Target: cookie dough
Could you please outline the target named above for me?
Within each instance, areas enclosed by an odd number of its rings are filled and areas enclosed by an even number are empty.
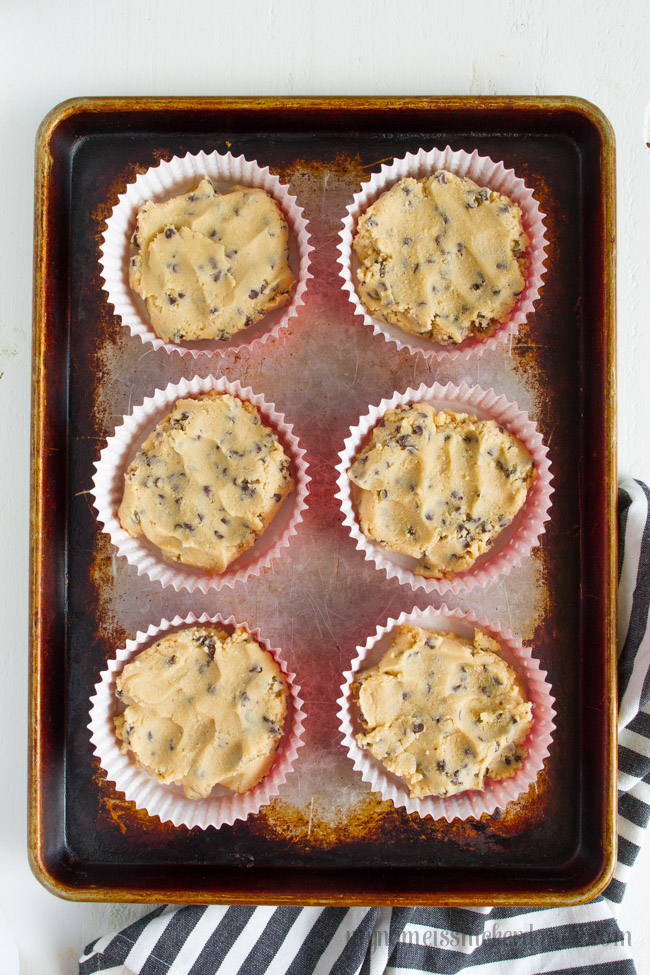
[[[287,686],[280,668],[270,653],[262,648],[244,628],[239,628],[231,635],[218,627],[198,626],[168,634],[127,664],[116,682],[117,696],[126,707],[115,719],[115,728],[124,752],[131,751],[139,764],[161,782],[180,784],[189,798],[206,798],[217,784],[239,793],[250,790],[268,773],[280,742],[287,708]]]
[[[471,336],[486,337],[507,319],[525,285],[525,250],[530,242],[522,227],[520,207],[505,197],[468,179],[442,170],[424,179],[405,178],[379,197],[360,218],[353,247],[361,266],[357,271],[359,299],[371,315],[411,334],[445,345],[457,344]]]
[[[436,578],[449,577],[469,567],[491,544],[500,531],[509,524],[523,505],[535,474],[532,458],[523,444],[496,422],[446,410],[437,412],[427,403],[404,404],[387,411],[348,472],[350,479],[358,488],[357,505],[361,529],[366,536],[388,550],[418,559],[415,573]]]
[[[214,391],[195,398],[178,400],[172,412],[160,422],[147,439],[126,472],[124,494],[119,510],[119,519],[124,529],[134,537],[142,535],[159,548],[165,558],[217,573],[223,572],[232,561],[251,546],[272,520],[285,497],[293,488],[290,462],[275,432],[264,424],[255,406],[234,396]]]
[[[154,331],[165,341],[176,343],[186,340],[216,339],[226,341],[235,333],[255,323],[267,312],[286,303],[294,280],[288,261],[288,230],[284,216],[275,201],[262,189],[234,186],[229,193],[220,194],[207,177],[193,191],[161,203],[146,202],[139,211],[132,244],[136,252],[130,262],[130,285],[145,301]]]
[[[413,797],[448,796],[470,789],[483,790],[486,778],[499,779],[512,776],[527,757],[524,742],[532,725],[532,707],[515,672],[499,655],[499,643],[478,629],[472,641],[451,633],[435,633],[406,624],[398,628],[394,641],[378,665],[360,674],[353,689],[357,697],[365,733],[357,735],[358,745],[368,749],[388,770],[407,782]]]

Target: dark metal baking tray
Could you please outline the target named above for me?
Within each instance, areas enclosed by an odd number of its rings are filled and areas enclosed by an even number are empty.
[[[580,100],[559,98],[176,99],[77,99],[55,109],[43,122],[37,142],[33,402],[30,852],[34,872],[52,891],[69,898],[187,902],[461,904],[501,903],[554,904],[587,900],[604,887],[615,861],[615,564],[614,149],[611,128],[598,109]],[[553,685],[559,715],[551,754],[536,786],[499,816],[449,823],[410,816],[369,792],[340,747],[334,699],[355,646],[389,616],[437,601],[387,578],[364,559],[344,530],[335,497],[335,458],[348,428],[370,403],[426,380],[476,382],[504,393],[532,414],[550,448],[555,490],[550,523],[538,549],[516,572],[483,590],[446,601],[499,620],[533,646]],[[88,494],[98,452],[122,415],[153,388],[197,371],[241,379],[285,411],[307,449],[313,478],[307,518],[281,561],[246,585],[207,596],[174,593],[137,576],[114,552],[98,527]],[[304,690],[308,720],[305,746],[283,793],[257,816],[218,830],[177,829],[137,810],[107,783],[92,752],[87,727],[90,694],[106,659],[137,629],[191,609],[245,618],[285,652]],[[394,155],[447,144],[500,159],[533,187],[546,218],[549,249],[542,299],[508,350],[466,361],[424,360],[386,343],[355,318],[339,283],[336,246],[341,217],[360,181]],[[101,288],[98,258],[104,224],[126,183],[158,160],[202,149],[242,153],[275,171],[305,206],[315,249],[307,303],[282,337],[263,346],[192,361],[144,346],[117,322]]]

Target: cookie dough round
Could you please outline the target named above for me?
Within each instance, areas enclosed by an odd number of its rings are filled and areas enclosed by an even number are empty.
[[[352,688],[358,701],[365,733],[357,735],[358,745],[368,749],[390,771],[406,782],[413,797],[450,796],[469,789],[483,790],[486,778],[497,780],[514,775],[527,755],[523,744],[532,726],[532,707],[513,668],[499,656],[500,645],[484,632],[476,630],[473,642],[454,633],[437,633],[407,625],[398,627],[394,641],[378,665],[360,674]]]
[[[514,436],[494,421],[446,410],[437,412],[427,403],[404,404],[387,411],[348,472],[350,479],[358,488],[357,505],[361,529],[366,536],[388,550],[418,559],[416,574],[438,578],[450,577],[467,568],[489,547],[502,529],[509,524],[523,505],[535,474],[533,461],[525,446]]]
[[[290,462],[275,432],[264,424],[255,406],[234,396],[214,391],[195,398],[178,400],[172,412],[161,421],[147,439],[127,470],[123,497],[119,510],[119,519],[124,529],[133,536],[143,536],[158,547],[165,558],[220,574],[264,532],[293,486]]]
[[[115,728],[124,752],[131,751],[139,764],[161,782],[181,785],[189,798],[206,798],[217,784],[241,794],[251,789],[269,772],[281,739],[287,707],[287,684],[279,666],[270,653],[262,648],[243,627],[230,634],[216,627],[200,626],[169,633],[126,665],[116,682],[117,696],[126,707],[115,719]]]
[[[520,208],[509,199],[487,188],[482,188],[469,179],[442,170],[417,182],[414,178],[403,179],[379,197],[360,218],[353,247],[360,264],[357,274],[359,299],[371,315],[410,334],[445,345],[457,344],[472,336],[484,337],[492,333],[509,315],[525,285],[525,250],[530,241],[523,229]]]
[[[165,341],[176,343],[186,340],[216,339],[226,341],[235,333],[255,323],[270,310],[283,305],[288,301],[294,278],[288,262],[289,244],[287,223],[280,209],[271,196],[261,189],[237,186],[223,194],[216,191],[211,181],[206,178],[192,191],[161,203],[146,202],[139,210],[132,244],[136,252],[130,262],[130,285],[145,301],[154,331]]]

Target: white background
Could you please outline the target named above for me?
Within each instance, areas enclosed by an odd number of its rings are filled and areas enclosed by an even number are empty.
[[[644,116],[650,97],[650,23],[647,0],[492,0],[464,0],[463,4],[404,0],[332,0],[318,4],[303,0],[241,0],[237,3],[126,0],[0,0],[0,195],[2,246],[0,261],[0,413],[4,440],[0,512],[4,578],[1,588],[0,707],[3,747],[0,753],[0,903],[19,945],[22,975],[67,975],[76,971],[76,961],[86,942],[128,922],[141,909],[128,906],[66,903],[46,892],[30,874],[26,856],[26,766],[27,762],[29,477],[31,306],[34,137],[41,119],[58,101],[80,95],[317,95],[554,94],[582,96],[596,103],[610,119],[616,132],[618,160],[619,468],[650,481],[650,441],[645,424],[650,414],[650,314],[645,296],[650,272],[650,151],[645,147]],[[650,970],[647,906],[650,895],[650,840],[639,857],[620,916],[623,928],[629,930],[639,972]]]

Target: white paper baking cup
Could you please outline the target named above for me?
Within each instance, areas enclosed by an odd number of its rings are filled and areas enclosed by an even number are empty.
[[[121,556],[138,569],[138,573],[175,589],[206,592],[232,586],[258,574],[282,554],[302,519],[311,478],[308,474],[304,451],[290,424],[274,405],[242,384],[211,376],[201,378],[196,376],[157,390],[125,418],[108,440],[97,463],[91,492],[100,524]],[[171,412],[177,400],[201,395],[212,390],[231,394],[257,406],[265,423],[274,428],[292,465],[294,488],[284,501],[266,529],[256,540],[252,547],[242,554],[221,574],[212,574],[202,569],[166,560],[159,549],[142,536],[132,537],[120,524],[118,510],[123,496],[125,472],[146,438],[158,423]]]
[[[119,202],[113,209],[104,234],[100,260],[104,290],[117,315],[132,334],[155,348],[195,357],[203,353],[223,353],[229,349],[261,343],[278,334],[298,312],[299,307],[303,305],[307,282],[312,276],[309,271],[311,247],[307,221],[295,196],[265,167],[240,155],[201,152],[164,161],[141,174],[118,197]],[[244,185],[262,189],[272,196],[286,217],[290,233],[289,262],[296,279],[289,302],[282,307],[272,310],[253,326],[236,333],[226,343],[215,340],[188,341],[178,344],[166,342],[154,333],[144,302],[129,286],[129,263],[132,252],[131,238],[135,228],[138,209],[147,201],[160,202],[186,192],[195,187],[206,176],[211,178],[217,189],[222,191],[233,185]]]
[[[443,386],[437,383],[430,387],[423,383],[417,389],[409,388],[403,393],[398,393],[374,406],[352,427],[339,456],[336,498],[340,500],[344,521],[359,550],[389,577],[413,588],[443,594],[450,591],[457,594],[486,584],[508,573],[528,556],[544,531],[549,512],[553,490],[548,451],[536,426],[519,407],[491,389],[485,390],[478,386],[447,384]],[[349,479],[347,472],[364,444],[369,433],[388,410],[402,404],[427,402],[437,411],[448,409],[454,412],[475,415],[480,419],[491,419],[503,426],[526,446],[534,461],[536,474],[524,504],[511,523],[497,535],[490,549],[481,555],[470,567],[448,579],[437,579],[416,575],[417,559],[388,551],[364,535],[359,524],[356,507],[357,488]]]
[[[341,256],[338,260],[343,286],[355,311],[374,332],[401,349],[429,357],[445,356],[449,361],[462,357],[480,356],[488,349],[494,349],[505,344],[532,312],[542,284],[547,243],[542,213],[532,191],[512,170],[486,156],[480,156],[476,150],[470,154],[462,150],[453,151],[448,145],[444,150],[435,149],[410,153],[390,164],[383,164],[379,173],[373,174],[354,196],[344,219],[338,247]],[[359,217],[384,192],[401,179],[408,177],[421,179],[441,169],[469,178],[482,187],[487,187],[506,196],[521,208],[523,227],[530,240],[526,253],[529,263],[525,273],[526,283],[512,310],[508,321],[499,325],[491,335],[485,338],[472,337],[455,346],[446,346],[408,333],[396,326],[372,317],[361,303],[356,290],[358,262],[352,247]]]
[[[500,624],[458,609],[451,611],[443,603],[439,608],[417,609],[386,621],[357,651],[341,687],[338,716],[344,745],[355,769],[377,794],[411,813],[449,821],[491,814],[524,794],[536,780],[548,756],[554,729],[554,699],[546,675],[528,648],[508,630],[502,630]],[[389,771],[369,751],[358,746],[355,735],[364,731],[357,703],[350,688],[358,673],[377,664],[388,649],[397,626],[410,624],[429,630],[441,632],[454,632],[463,637],[472,639],[477,628],[486,632],[500,644],[502,657],[515,669],[523,683],[528,698],[533,704],[533,724],[525,743],[527,757],[513,777],[497,780],[487,780],[483,791],[471,790],[449,797],[412,798],[407,784]]]
[[[206,828],[232,824],[257,812],[278,794],[288,775],[293,769],[299,748],[304,745],[303,734],[305,715],[300,689],[279,650],[270,647],[260,638],[259,630],[231,617],[202,615],[197,618],[191,613],[185,617],[176,616],[170,621],[164,619],[156,626],[150,625],[144,633],[140,631],[121,648],[100,675],[91,703],[89,728],[94,751],[107,778],[126,799],[163,822],[171,821],[175,826]],[[136,763],[132,753],[120,751],[121,743],[115,732],[114,719],[119,711],[119,702],[116,696],[116,679],[129,661],[168,632],[204,624],[215,624],[234,629],[242,625],[275,659],[286,678],[289,692],[284,730],[275,761],[266,777],[246,793],[238,794],[220,786],[215,787],[209,797],[201,799],[188,799],[180,786],[162,783]]]

